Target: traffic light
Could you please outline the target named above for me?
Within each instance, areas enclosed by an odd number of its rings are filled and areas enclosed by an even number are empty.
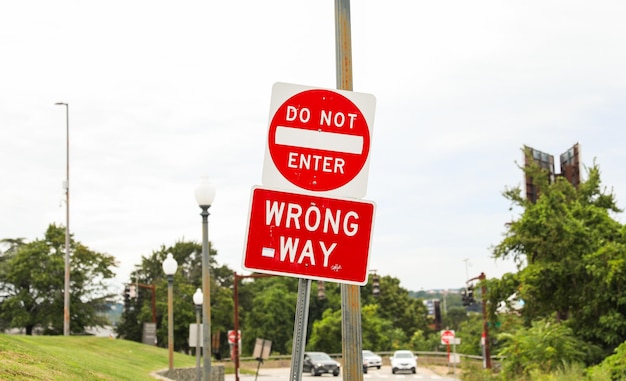
[[[126,303],[129,303],[131,299],[135,298],[137,297],[136,286],[131,284],[129,285],[125,285],[124,292],[124,299]]]
[[[436,328],[437,329],[441,329],[442,323],[442,317],[440,304],[440,300],[436,299],[435,301],[434,299],[434,320]]]
[[[319,279],[317,283],[318,289],[318,299],[321,300],[325,299],[325,288],[324,281],[320,280]]]
[[[130,298],[130,286],[125,286],[124,291],[124,297],[125,301],[128,301]]]
[[[379,278],[377,274],[374,274],[372,280],[372,293],[374,297],[378,297],[380,293],[380,285]]]
[[[474,303],[475,302],[474,295],[474,286],[471,285],[466,287],[466,288],[462,290],[462,298],[463,306],[468,306]]]

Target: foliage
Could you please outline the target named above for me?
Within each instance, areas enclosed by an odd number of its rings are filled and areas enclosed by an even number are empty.
[[[482,354],[481,339],[483,331],[483,320],[482,315],[471,314],[465,322],[461,323],[456,333],[455,331],[455,336],[462,338],[460,345],[458,347],[458,351],[463,354],[481,356]]]
[[[362,306],[361,316],[362,324],[362,346],[364,349],[371,348],[376,348],[377,351],[391,351],[393,348],[394,337],[388,333],[395,331],[394,328],[389,320],[384,319],[380,316],[379,311],[381,307],[377,304],[370,304],[368,305]]]
[[[508,229],[503,240],[493,250],[494,257],[500,259],[513,258],[518,264],[520,271],[502,282],[501,291],[515,292],[525,303],[521,312],[526,324],[555,315],[558,321],[566,321],[576,335],[586,342],[588,348],[601,347],[605,353],[609,353],[619,344],[626,340],[626,300],[623,287],[626,281],[626,228],[611,216],[622,211],[617,207],[613,194],[601,188],[599,168],[595,165],[588,170],[587,179],[576,188],[563,178],[558,178],[551,184],[547,173],[535,165],[523,169],[540,189],[540,196],[534,204],[524,198],[519,187],[507,189],[503,195],[515,206],[523,209],[522,215],[508,224]],[[592,363],[598,360],[603,354],[589,349],[586,363]],[[502,301],[507,294],[503,292],[496,296]],[[491,299],[493,309],[497,300]]]
[[[47,228],[44,238],[25,244],[23,240],[3,240],[11,243],[10,249],[3,254],[0,266],[1,291],[4,296],[0,304],[0,319],[2,327],[23,328],[29,336],[36,327],[42,327],[44,334],[63,334],[64,321],[65,253],[65,229],[52,224]],[[70,237],[70,331],[75,334],[83,334],[86,328],[106,325],[107,321],[103,316],[113,296],[107,293],[107,280],[114,276],[112,269],[116,266],[114,258],[109,255],[93,251]]]
[[[449,329],[458,330],[461,324],[469,319],[468,313],[465,308],[461,307],[453,307],[448,309],[447,313],[443,316],[443,326]]]
[[[602,363],[588,369],[588,378],[591,380],[622,380],[626,379],[626,342],[617,347],[614,354],[604,359]]]
[[[291,347],[294,323],[294,314],[296,303],[296,294],[289,291],[288,287],[283,283],[276,281],[270,283],[268,288],[264,289],[263,292],[255,294],[252,303],[252,309],[243,313],[246,322],[254,322],[254,324],[245,324],[245,330],[242,330],[242,340],[247,348],[252,348],[257,338],[264,338],[272,341],[272,351],[280,353],[291,353]]]
[[[533,323],[530,328],[521,328],[512,333],[503,333],[499,335],[499,340],[504,341],[503,348],[498,354],[502,358],[502,373],[505,378],[522,375],[529,376],[535,372],[547,373],[564,369],[565,364],[575,364],[580,362],[584,359],[586,354],[582,350],[585,346],[574,335],[571,329],[563,324],[559,324],[549,320],[542,320]]]
[[[380,276],[380,294],[377,298],[372,297],[368,300],[380,306],[379,311],[380,317],[391,322],[392,326],[401,330],[404,335],[404,345],[416,330],[430,331],[426,307],[421,300],[410,297],[408,291],[400,286],[399,279],[389,276]],[[368,294],[366,293],[366,299]]]
[[[328,309],[323,314],[322,319],[314,322],[310,340],[307,344],[306,349],[312,351],[324,351],[330,353],[341,353],[342,349],[342,341],[336,338],[341,338],[342,322],[342,317],[341,310],[335,310],[335,311]]]
[[[430,334],[425,333],[421,330],[416,330],[410,340],[409,347],[416,351],[439,351],[440,347],[441,340],[439,332],[434,332]]]
[[[149,256],[142,256],[142,263],[131,274],[130,284],[138,286],[136,299],[125,298],[125,307],[116,330],[119,337],[135,341],[142,341],[143,322],[150,322],[155,318],[157,325],[157,345],[166,347],[168,334],[167,313],[167,279],[161,266],[168,253],[172,253],[173,257],[179,265],[173,279],[174,349],[188,353],[190,349],[188,341],[189,325],[196,323],[196,310],[192,298],[197,288],[202,288],[202,249],[200,244],[187,241],[180,241],[169,247],[162,246]],[[218,358],[229,353],[226,332],[232,326],[233,305],[232,290],[226,286],[232,286],[232,272],[226,267],[217,265],[214,257],[217,253],[209,243],[210,274],[209,278],[211,294],[211,335],[219,335],[219,347],[213,345],[212,349]],[[154,318],[151,303],[153,286],[155,291],[156,309]]]
[[[579,364],[566,364],[560,369],[550,372],[542,372],[537,369],[531,371],[529,375],[519,374],[521,375],[513,375],[495,372],[485,369],[476,364],[464,364],[462,377],[460,378],[464,381],[579,381],[583,380],[596,381],[610,381],[606,378],[597,378],[591,379],[585,378],[584,368]]]

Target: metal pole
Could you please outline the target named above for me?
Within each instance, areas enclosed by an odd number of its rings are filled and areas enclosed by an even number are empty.
[[[202,372],[200,362],[200,353],[201,349],[200,342],[200,315],[202,307],[200,306],[196,306],[196,344],[195,348],[196,354],[196,361],[197,377],[197,381],[201,381]]]
[[[211,357],[212,353],[211,348],[211,335],[210,322],[211,318],[210,299],[210,273],[208,230],[208,218],[209,214],[208,210],[210,206],[200,206],[202,210],[201,214],[202,218],[202,268],[203,314],[203,358],[204,374],[203,381],[209,381],[211,378]]]
[[[360,286],[341,284],[342,310],[342,352],[344,363],[343,380],[350,381],[363,381],[362,344],[360,294]],[[336,83],[338,89],[352,91],[353,89],[351,43],[350,1],[346,0],[335,0],[336,54]]]
[[[336,75],[337,73],[336,83],[338,89],[352,91],[353,89],[352,66],[351,43],[350,0],[335,0],[335,25],[336,31],[335,35],[336,41]]]
[[[235,368],[235,381],[239,381],[239,365],[240,367],[239,358],[239,334],[238,336],[239,328],[239,322],[238,311],[239,307],[238,302],[238,285],[239,277],[235,271],[234,274],[234,323],[235,341],[233,347],[233,353]]]
[[[151,298],[152,319],[152,321],[155,325],[156,323],[156,286],[152,284],[150,288],[152,293]],[[156,324],[155,326],[156,329]]]
[[[491,364],[489,342],[489,338],[487,317],[486,304],[487,303],[486,298],[487,297],[486,290],[486,286],[484,282],[486,278],[485,274],[481,273],[479,277],[482,284],[481,289],[482,304],[483,324],[484,340],[485,338],[484,348],[485,366],[487,369],[491,369]]]
[[[309,309],[310,297],[311,279],[299,279],[297,301],[292,348],[291,370],[289,380],[294,381],[301,380],[302,374],[304,352]]]
[[[169,370],[168,375],[171,375],[173,370],[173,349],[174,345],[173,326],[173,275],[167,275],[168,287],[168,341],[169,363]]]
[[[70,252],[69,254],[70,246],[70,202],[69,179],[69,103],[58,102],[54,105],[63,105],[66,109],[66,178],[64,186],[66,198],[66,216],[65,239],[65,258],[64,291],[64,307],[63,330],[64,336],[70,336],[70,292],[69,288],[70,278]]]

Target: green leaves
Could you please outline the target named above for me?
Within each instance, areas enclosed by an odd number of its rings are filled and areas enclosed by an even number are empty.
[[[29,335],[35,326],[43,327],[45,333],[58,334],[63,332],[63,316],[65,268],[65,228],[51,224],[46,231],[44,239],[26,243],[22,240],[13,240],[10,253],[0,267],[3,291],[7,296],[0,305],[0,318],[2,325],[15,328],[24,328]],[[72,239],[70,243],[70,328],[73,333],[84,333],[86,327],[104,325],[104,321],[98,313],[105,309],[112,296],[108,294],[104,281],[113,277],[114,257],[93,251]]]
[[[626,228],[611,216],[622,211],[616,205],[614,195],[602,188],[599,169],[595,163],[587,172],[587,179],[576,188],[564,178],[558,177],[551,182],[547,172],[535,165],[522,168],[539,188],[539,196],[535,203],[525,200],[519,187],[505,190],[504,196],[521,209],[520,215],[509,223],[504,239],[493,248],[493,257],[503,259],[512,258],[518,263],[520,271],[515,275],[518,296],[526,302],[522,311],[526,322],[537,321],[544,318],[557,317],[557,321],[566,322],[575,336],[587,342],[589,346],[600,345],[608,353],[618,344],[626,340],[626,270]],[[505,291],[512,292],[512,284],[503,278],[502,282],[495,282],[490,287],[499,294],[490,296],[491,310],[507,297]],[[547,348],[543,355],[549,355]]]

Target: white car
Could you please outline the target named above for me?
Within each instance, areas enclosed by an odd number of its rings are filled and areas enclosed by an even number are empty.
[[[399,371],[409,371],[414,374],[416,373],[417,363],[417,356],[414,355],[412,351],[406,350],[399,350],[394,352],[393,356],[390,358],[392,373],[395,374]]]
[[[370,368],[374,367],[378,369],[380,369],[382,365],[382,358],[371,351],[367,350],[363,350],[362,355],[364,363],[364,367]]]

